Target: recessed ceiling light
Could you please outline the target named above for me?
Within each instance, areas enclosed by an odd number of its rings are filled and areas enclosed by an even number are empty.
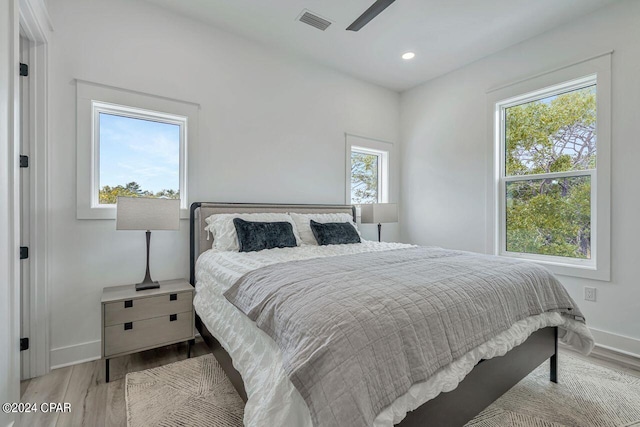
[[[407,52],[402,55],[402,57],[403,59],[408,60],[413,59],[415,57],[415,53],[413,52]]]

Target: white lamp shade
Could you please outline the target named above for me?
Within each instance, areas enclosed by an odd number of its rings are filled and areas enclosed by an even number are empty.
[[[396,203],[379,203],[377,204],[365,204],[361,205],[361,222],[365,224],[370,223],[392,223],[398,221],[398,208]]]
[[[118,197],[117,202],[116,230],[179,230],[180,221],[180,200],[176,199],[148,198],[136,197]]]

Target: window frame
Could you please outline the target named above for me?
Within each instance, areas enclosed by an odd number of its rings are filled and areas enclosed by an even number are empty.
[[[611,56],[606,54],[569,66],[565,67],[489,91],[489,109],[491,117],[491,138],[493,157],[491,184],[493,191],[493,200],[490,204],[492,222],[488,228],[492,245],[488,251],[499,256],[511,257],[543,264],[557,274],[606,281],[610,281],[610,196],[611,94]],[[593,85],[596,85],[596,113],[597,157],[595,169],[539,174],[506,176],[505,135],[505,108]],[[591,259],[584,259],[506,251],[506,186],[508,182],[567,177],[591,176]]]
[[[189,147],[197,146],[199,104],[172,99],[80,80],[76,80],[76,157],[77,161],[76,182],[76,215],[77,219],[116,219],[116,205],[99,205],[100,154],[99,147],[99,114],[104,113],[127,117],[163,122],[180,125],[180,165],[179,176],[181,208],[181,219],[189,218],[188,204],[189,200],[189,182],[188,153]]]
[[[91,208],[104,209],[113,208],[113,204],[99,204],[100,176],[100,163],[101,159],[100,142],[100,114],[103,113],[121,117],[151,121],[179,126],[179,175],[180,209],[188,209],[187,202],[186,174],[187,168],[186,158],[187,142],[187,127],[188,117],[182,116],[127,106],[113,104],[92,100],[92,152],[93,164],[92,171],[91,204]]]
[[[377,168],[377,203],[384,203],[388,202],[388,158],[389,154],[388,151],[376,150],[364,147],[353,145],[350,151],[350,159],[351,161],[351,156],[354,152],[359,154],[372,155],[378,157]],[[351,199],[352,185],[352,178],[350,175],[350,186],[349,203],[354,203]]]
[[[592,75],[586,77],[546,88],[530,93],[525,94],[497,103],[496,107],[500,112],[500,145],[499,149],[500,157],[499,188],[499,217],[500,237],[499,255],[517,258],[525,258],[547,263],[564,264],[592,269],[596,267],[597,253],[597,236],[591,236],[591,259],[585,259],[510,251],[507,250],[506,189],[508,183],[513,182],[567,177],[590,176],[591,183],[596,183],[597,160],[596,169],[580,170],[539,174],[513,175],[506,176],[506,110],[511,107],[592,86],[596,86],[596,106],[597,104],[597,75]],[[597,190],[595,185],[590,185],[591,189],[590,195],[591,209],[591,225],[593,229],[597,229]]]
[[[346,189],[345,200],[346,204],[354,204],[351,198],[351,156],[354,151],[360,153],[378,156],[378,199],[377,203],[389,203],[390,197],[390,175],[391,153],[394,145],[388,142],[349,134],[345,134],[346,144]]]

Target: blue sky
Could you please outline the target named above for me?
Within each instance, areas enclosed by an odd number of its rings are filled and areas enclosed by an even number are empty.
[[[100,113],[100,188],[106,185],[112,186],[123,185],[129,182],[135,181],[145,190],[155,192],[165,189],[179,190],[179,126],[170,124]]]

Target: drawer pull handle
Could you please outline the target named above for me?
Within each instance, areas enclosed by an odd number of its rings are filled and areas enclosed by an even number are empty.
[[[170,301],[174,301],[177,300],[177,294],[170,294]]]
[[[126,322],[128,323],[124,323],[124,330],[129,330],[133,329],[133,325],[132,322]]]
[[[170,317],[170,321],[176,321],[177,319],[177,314],[171,314]]]
[[[124,306],[125,308],[129,308],[133,307],[133,300],[125,300],[124,302]]]

